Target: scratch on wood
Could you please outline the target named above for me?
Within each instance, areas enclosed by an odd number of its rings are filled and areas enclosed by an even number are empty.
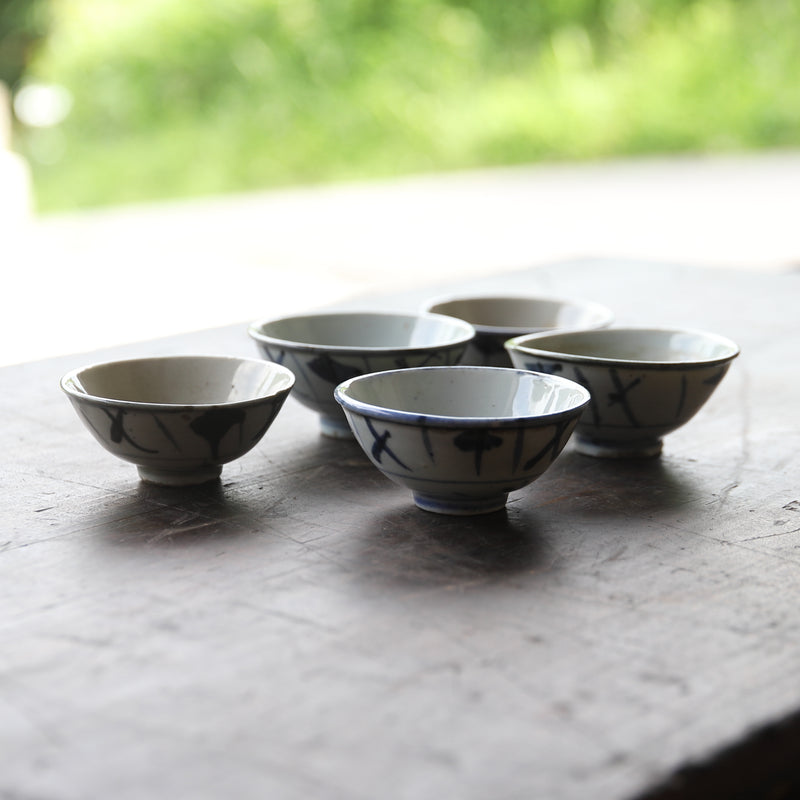
[[[658,684],[666,686],[671,686],[677,689],[683,695],[689,694],[689,683],[685,677],[663,673],[649,672],[642,672],[639,677],[646,683]]]
[[[627,545],[623,545],[613,553],[606,558],[602,563],[606,563],[614,561],[618,559],[625,553],[627,549]]]
[[[210,519],[190,525],[182,525],[178,523],[148,539],[148,543],[156,543],[170,538],[174,536],[196,531],[211,526],[218,525],[219,521],[215,519]]]
[[[742,365],[741,399],[742,415],[742,426],[740,434],[741,442],[741,458],[737,466],[737,474],[740,474],[741,469],[748,463],[750,456],[750,438],[751,416],[751,407],[750,398],[751,380],[749,372],[746,367]]]
[[[762,535],[740,540],[742,543],[777,537],[784,536],[795,533],[800,532],[800,528],[795,528],[795,529],[767,534]]]
[[[722,488],[719,493],[716,497],[719,504],[724,505],[727,503],[730,493],[739,486],[738,482],[731,482]],[[714,502],[712,500],[710,504]]]
[[[49,633],[45,634],[40,634],[43,638],[52,639],[68,642],[74,644],[100,648],[109,647],[114,644],[114,639],[107,637],[103,638],[82,636],[69,633]]]

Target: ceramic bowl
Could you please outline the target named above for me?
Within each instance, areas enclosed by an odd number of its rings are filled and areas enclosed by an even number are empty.
[[[242,456],[262,438],[279,412],[295,381],[293,374],[286,368],[257,359],[209,356],[169,356],[115,361],[85,366],[65,374],[60,384],[81,419],[101,445],[113,454],[136,465],[142,480],[161,485],[193,485],[219,478],[223,464]]]
[[[477,296],[444,297],[430,300],[424,305],[428,312],[444,314],[463,319],[474,326],[476,333],[461,363],[494,366],[513,366],[504,346],[505,342],[511,338],[529,333],[567,329],[590,329],[606,327],[612,324],[614,316],[610,310],[599,304],[577,300],[569,300],[532,296]]]
[[[584,388],[567,379],[506,368],[455,366],[410,369],[365,375],[343,382],[336,390],[336,399],[343,407],[355,437],[374,465],[392,480],[412,490],[415,504],[424,510],[448,514],[482,514],[504,508],[509,492],[522,488],[540,476],[561,452],[590,396]]]
[[[662,450],[664,436],[683,425],[697,413],[719,384],[739,350],[735,343],[715,334],[697,331],[642,328],[613,329],[535,334],[511,339],[506,346],[516,367],[555,374],[572,379],[589,389],[593,399],[577,426],[574,440],[577,450],[589,455],[611,457],[656,457]]]
[[[440,315],[345,311],[291,316],[254,323],[248,330],[265,358],[289,367],[298,377],[293,397],[319,414],[322,434],[349,439],[352,435],[341,408],[334,398],[334,390],[339,383],[354,376],[384,370],[432,365],[452,365],[460,362],[468,343],[474,337],[474,328],[464,321]]]

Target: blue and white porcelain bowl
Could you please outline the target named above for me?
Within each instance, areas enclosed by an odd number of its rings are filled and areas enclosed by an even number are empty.
[[[257,359],[216,356],[169,356],[112,361],[78,368],[65,375],[60,384],[82,421],[102,446],[112,454],[136,465],[142,480],[160,485],[181,486],[204,483],[218,478],[224,464],[242,456],[260,441],[278,414],[295,381],[293,374],[286,368]]]
[[[511,367],[512,363],[504,347],[506,341],[514,337],[535,332],[574,329],[588,329],[608,327],[614,320],[614,314],[607,308],[597,303],[576,299],[564,299],[539,296],[517,295],[500,296],[490,295],[465,295],[432,299],[424,305],[426,311],[457,317],[471,323],[477,332],[461,363],[479,365]]]
[[[504,508],[509,493],[522,488],[544,473],[563,449],[583,409],[589,403],[589,394],[583,387],[566,379],[507,368],[456,366],[421,368],[370,374],[344,381],[336,390],[336,399],[342,406],[357,440],[373,464],[391,480],[412,490],[415,504],[424,510],[446,514],[481,514]]]
[[[535,334],[511,339],[506,345],[515,367],[554,374],[574,380],[590,390],[592,400],[577,426],[574,441],[576,449],[584,454],[603,457],[652,457],[661,454],[664,436],[682,426],[700,410],[722,380],[740,350],[734,342],[712,333],[682,329],[613,328],[601,330]]]
[[[319,414],[322,433],[331,437],[350,438],[351,433],[341,408],[334,398],[336,385],[349,378],[372,372],[422,366],[459,364],[475,330],[464,321],[442,315],[345,311],[306,314],[261,321],[251,325],[248,332],[268,360],[288,366],[298,377],[293,397]]]

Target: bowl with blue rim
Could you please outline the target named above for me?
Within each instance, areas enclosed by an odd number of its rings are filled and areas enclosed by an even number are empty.
[[[569,379],[508,368],[473,366],[429,367],[374,373],[352,378],[339,385],[335,393],[355,436],[370,461],[390,480],[411,490],[414,502],[422,510],[443,514],[466,515],[484,514],[505,508],[509,493],[522,489],[542,475],[561,453],[590,397],[588,391]]]

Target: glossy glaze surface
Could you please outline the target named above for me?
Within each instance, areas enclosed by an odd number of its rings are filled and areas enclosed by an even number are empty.
[[[334,398],[334,390],[339,383],[352,377],[377,371],[436,365],[453,365],[460,362],[468,344],[474,336],[474,328],[462,320],[440,315],[367,312],[340,312],[302,315],[258,322],[250,326],[249,333],[266,359],[289,367],[298,378],[293,397],[319,414],[322,433],[331,436],[349,438],[351,433],[340,407]]]
[[[725,375],[739,351],[737,345],[724,337],[700,331],[674,329],[622,328],[602,330],[528,335],[510,340],[506,346],[514,365],[520,368],[568,377],[586,387],[592,395],[590,406],[582,416],[576,431],[576,447],[587,455],[614,457],[648,457],[658,455],[662,449],[664,436],[685,424],[702,408]]]
[[[62,378],[61,385],[81,420],[102,446],[114,455],[136,465],[143,480],[166,485],[190,485],[215,479],[222,472],[222,465],[241,456],[258,443],[274,420],[294,384],[294,376],[286,368],[258,360],[219,356],[176,356],[172,357],[132,359],[94,364],[73,370]]]
[[[425,310],[450,315],[465,320],[475,327],[476,335],[469,347],[462,363],[469,364],[506,367],[512,364],[504,348],[505,342],[512,337],[540,331],[583,328],[600,328],[610,325],[614,319],[612,311],[600,304],[582,300],[520,295],[464,295],[430,299],[424,305]]]
[[[452,514],[487,513],[504,507],[509,492],[520,489],[539,477],[552,463],[566,444],[581,412],[590,399],[587,391],[572,381],[505,368],[456,366],[375,373],[345,382],[336,389],[336,399],[342,406],[357,440],[374,465],[390,479],[412,490],[416,505],[426,510]]]

